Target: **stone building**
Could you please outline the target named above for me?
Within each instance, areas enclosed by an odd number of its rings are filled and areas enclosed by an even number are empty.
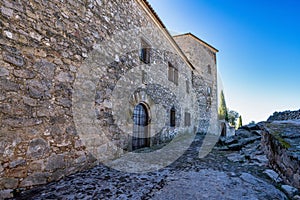
[[[125,0],[121,1],[95,0],[64,1],[60,0],[37,1],[3,0],[0,4],[1,11],[0,18],[1,33],[0,40],[0,190],[11,190],[17,188],[24,188],[42,184],[59,179],[67,175],[94,165],[100,161],[117,157],[126,152],[170,141],[181,132],[195,133],[208,131],[210,123],[217,120],[217,84],[216,49],[190,33],[172,37],[153,9],[146,0]]]

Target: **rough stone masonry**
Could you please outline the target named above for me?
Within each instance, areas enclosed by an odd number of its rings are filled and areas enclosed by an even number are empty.
[[[2,0],[0,4],[0,158],[0,190],[10,190],[35,186],[59,179],[70,174],[92,166],[99,162],[99,155],[103,159],[111,159],[135,148],[154,145],[171,140],[179,132],[208,132],[211,121],[217,120],[217,86],[216,49],[191,34],[177,36],[175,42],[149,4],[143,0],[124,0],[120,1],[98,0],[33,0],[25,1]],[[120,80],[135,86],[133,91],[128,90],[127,104],[114,96]],[[95,117],[91,126],[96,124],[100,129],[84,129],[87,125],[85,119],[76,121],[73,113],[80,113],[91,109],[90,115]],[[145,134],[145,139],[136,139],[128,133],[135,130],[134,113],[144,113],[146,122],[137,128],[137,134]],[[93,82],[86,91],[93,91],[94,96],[76,93],[76,81],[92,78]],[[114,108],[123,113],[120,120],[114,118]],[[84,99],[89,103],[73,101],[76,95]],[[109,143],[103,140],[104,136],[110,139]],[[125,130],[121,129],[123,125],[130,128]],[[140,120],[141,115],[137,114]]]

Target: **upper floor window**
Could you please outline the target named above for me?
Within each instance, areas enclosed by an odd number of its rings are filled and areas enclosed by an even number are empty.
[[[190,88],[189,87],[189,82],[190,81],[186,80],[186,93],[189,93]]]
[[[185,117],[184,122],[185,126],[190,126],[191,124],[191,114],[187,112],[185,112]]]
[[[208,74],[212,74],[212,72],[211,65],[208,65],[207,68],[207,72]]]
[[[150,62],[150,55],[151,47],[146,41],[142,39],[141,42],[140,57],[141,61],[145,63],[145,64],[149,64]]]
[[[178,84],[178,69],[173,66],[169,61],[168,63],[168,80],[176,84],[177,86]]]

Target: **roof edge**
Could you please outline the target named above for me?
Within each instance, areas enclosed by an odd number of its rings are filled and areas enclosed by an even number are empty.
[[[193,34],[189,32],[190,33],[186,33],[172,36],[175,38],[176,37],[186,36],[190,36],[192,37],[199,42],[203,44],[213,51],[215,53],[219,52],[219,50],[214,47],[206,42],[202,40]]]
[[[191,69],[196,70],[196,69],[189,60],[183,52],[181,48],[179,46],[175,40],[169,32],[164,24],[155,11],[147,0],[137,0],[137,2],[139,2],[143,4],[143,5],[147,7],[147,8],[153,16],[157,21],[162,28],[163,31],[168,38],[169,40],[174,46],[180,54],[184,60],[190,67]]]

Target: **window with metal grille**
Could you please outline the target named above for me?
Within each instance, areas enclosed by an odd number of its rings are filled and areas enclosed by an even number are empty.
[[[172,107],[170,111],[170,125],[171,127],[175,127],[176,123],[176,111],[174,107]]]
[[[168,80],[176,84],[177,86],[178,84],[178,69],[173,66],[169,61],[168,63]]]
[[[150,62],[150,57],[151,47],[146,41],[142,39],[141,42],[140,58],[142,62],[146,63],[144,64],[149,64]]]
[[[185,112],[185,118],[184,122],[185,126],[190,126],[191,124],[191,114],[187,112]]]

